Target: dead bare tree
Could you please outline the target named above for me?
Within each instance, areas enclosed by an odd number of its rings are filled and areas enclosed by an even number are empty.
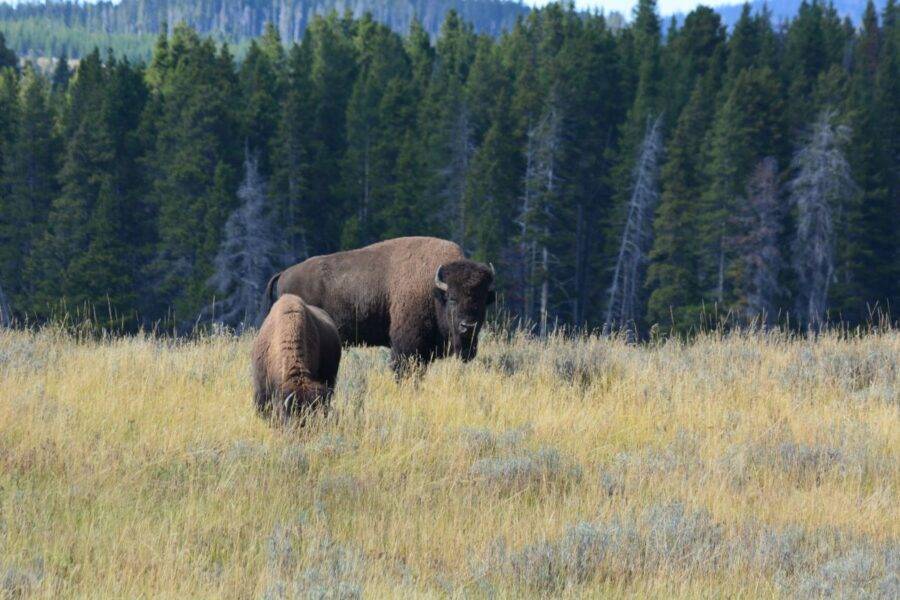
[[[606,316],[606,330],[632,326],[638,315],[639,294],[643,283],[643,272],[652,240],[652,227],[653,213],[659,198],[659,183],[660,161],[663,152],[662,135],[662,115],[653,119],[649,117],[644,138],[638,149],[638,154],[633,174],[633,183],[615,266],[609,290],[609,298]]]
[[[535,129],[531,128],[528,133],[525,151],[525,173],[523,191],[520,209],[517,222],[520,228],[518,250],[519,279],[521,288],[520,294],[522,298],[522,315],[526,323],[531,323],[533,316],[532,311],[534,306],[533,289],[533,277],[535,249],[535,241],[530,234],[531,211],[536,203],[537,188],[534,184],[536,180],[536,142]]]
[[[526,169],[521,209],[519,216],[521,253],[525,258],[525,274],[527,281],[525,297],[525,319],[530,320],[534,304],[538,301],[539,332],[541,336],[546,336],[549,326],[551,269],[552,257],[548,247],[555,204],[560,188],[558,163],[562,149],[562,113],[555,88],[550,94],[546,110],[536,125],[529,130],[526,151]]]
[[[254,323],[258,319],[262,307],[263,291],[268,278],[285,262],[286,254],[267,207],[265,184],[259,172],[257,158],[246,151],[244,165],[244,179],[237,193],[241,205],[229,216],[225,224],[223,239],[214,262],[215,272],[209,281],[219,296],[214,306],[208,308],[208,312],[214,321],[238,327]]]
[[[775,157],[767,157],[758,163],[748,181],[746,197],[740,204],[740,209],[732,221],[737,234],[725,240],[727,248],[740,257],[741,269],[738,285],[742,289],[744,302],[743,315],[747,322],[758,318],[765,325],[775,312],[776,298],[781,291],[778,278],[782,265],[782,258],[779,249],[779,236],[781,232],[781,206],[779,202],[778,167]]]
[[[843,147],[848,141],[851,133],[849,127],[835,123],[836,113],[832,108],[821,112],[808,135],[806,143],[795,155],[792,164],[797,174],[790,183],[791,201],[797,212],[797,230],[794,246],[794,266],[798,275],[799,287],[797,306],[800,315],[809,328],[818,328],[823,325],[828,305],[828,295],[835,268],[835,222],[839,218],[843,204],[857,192],[857,187],[852,178],[850,166],[843,152]]]
[[[0,327],[8,327],[11,325],[12,319],[11,307],[5,294],[2,285],[0,285]]]

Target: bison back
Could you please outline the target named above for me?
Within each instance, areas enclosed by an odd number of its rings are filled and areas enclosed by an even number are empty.
[[[325,382],[319,379],[323,364],[320,349],[320,330],[318,321],[310,312],[309,308],[298,296],[287,294],[282,296],[274,303],[262,325],[253,346],[252,354],[254,399],[258,409],[266,414],[271,410],[270,403],[274,401],[277,407],[292,392],[303,399],[312,392],[319,393]]]
[[[440,265],[464,258],[459,246],[449,241],[426,237],[406,237],[381,242],[359,249],[311,258],[284,271],[278,281],[279,292],[299,295],[311,305],[322,307],[333,319],[344,343],[391,346],[392,329],[426,329],[434,326],[432,291],[435,272]]]

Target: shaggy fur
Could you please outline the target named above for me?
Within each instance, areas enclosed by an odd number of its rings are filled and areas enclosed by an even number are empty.
[[[285,418],[321,403],[327,408],[337,375],[341,354],[341,344],[336,325],[324,310],[307,304],[297,295],[285,294],[275,302],[264,321],[253,346],[252,357],[255,405],[262,415]]]
[[[299,294],[310,304],[323,307],[333,318],[345,343],[391,347],[393,367],[399,368],[406,358],[414,358],[423,363],[444,355],[449,341],[450,350],[467,361],[475,356],[479,331],[484,320],[486,306],[492,300],[493,272],[487,265],[466,260],[460,246],[449,241],[426,237],[407,237],[380,242],[360,249],[311,258],[276,275],[269,282],[267,293],[271,299],[285,293]],[[435,274],[441,265],[443,281],[449,286],[446,292],[435,287]]]

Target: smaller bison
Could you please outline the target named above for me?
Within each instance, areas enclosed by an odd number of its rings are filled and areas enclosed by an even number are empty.
[[[274,303],[263,323],[253,346],[252,355],[254,398],[257,410],[264,416],[285,419],[321,405],[327,410],[340,362],[341,344],[337,328],[329,315],[322,309],[306,304],[298,295],[284,294]]]

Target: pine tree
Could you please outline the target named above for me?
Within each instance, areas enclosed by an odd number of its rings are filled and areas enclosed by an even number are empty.
[[[392,200],[395,171],[399,148],[413,115],[407,99],[412,86],[409,65],[401,39],[387,28],[376,24],[369,18],[364,18],[357,28],[358,71],[347,109],[347,150],[344,160],[344,192],[347,197],[347,203],[355,212],[345,224],[342,236],[342,247],[351,248],[372,243],[381,237],[379,214]]]
[[[269,145],[277,127],[279,114],[278,99],[281,95],[278,67],[274,64],[268,53],[254,40],[250,45],[248,52],[241,65],[238,75],[242,96],[244,137],[252,152],[260,157],[260,167],[267,176],[271,171],[269,152]],[[269,41],[270,46],[275,42]]]
[[[126,61],[117,61],[111,56],[104,65],[96,51],[80,63],[69,93],[69,101],[62,118],[63,131],[66,136],[64,158],[59,174],[60,191],[50,206],[46,231],[34,247],[27,271],[34,288],[31,305],[36,314],[46,315],[61,303],[74,310],[95,309],[101,324],[134,325],[137,294],[133,277],[140,267],[139,253],[148,240],[146,211],[141,208],[142,180],[138,163],[142,150],[132,133],[137,128],[146,98],[142,75]]]
[[[266,57],[280,80],[286,75],[286,62],[287,58],[284,45],[280,34],[272,22],[267,22],[263,32],[259,39],[259,48]]]
[[[501,86],[507,84],[506,78],[495,46],[492,40],[485,36],[478,36],[476,43],[476,51],[466,84],[465,96],[471,115],[472,139],[475,146],[479,146],[491,124],[492,111],[496,103],[496,98]]]
[[[312,43],[308,33],[302,45],[294,45],[288,54],[284,96],[280,112],[280,122],[272,146],[273,171],[271,193],[275,201],[278,222],[281,227],[281,235],[286,240],[290,256],[296,261],[304,259],[310,255],[309,240],[306,232],[314,225],[308,218],[315,212],[310,209],[311,191],[310,179],[312,171],[313,148],[309,133],[312,128],[314,110],[311,83],[312,53]]]
[[[64,52],[57,58],[51,79],[51,88],[54,93],[63,93],[67,90],[71,76],[71,71],[69,67],[67,54]]]
[[[92,209],[87,228],[89,237],[88,245],[83,255],[76,257],[70,265],[72,285],[82,290],[85,302],[107,308],[97,314],[98,324],[119,328],[136,326],[137,320],[139,288],[136,276],[149,258],[147,247],[153,237],[149,229],[150,213],[144,202],[144,182],[139,163],[145,149],[133,134],[139,124],[148,93],[141,72],[132,67],[129,61],[110,58],[105,65],[106,74],[103,93],[102,118],[113,148],[114,159],[107,170],[96,173],[99,185],[96,197],[91,201]]]
[[[4,188],[0,213],[0,248],[4,254],[0,264],[0,281],[6,282],[9,302],[20,311],[29,308],[28,298],[33,291],[31,274],[27,272],[26,265],[35,243],[43,233],[52,201],[58,191],[56,180],[59,147],[49,103],[49,90],[46,82],[30,63],[25,66],[19,90],[17,124],[4,169]]]
[[[465,83],[474,58],[475,42],[471,26],[464,24],[455,11],[450,11],[442,26],[437,45],[434,72],[420,118],[426,129],[425,136],[427,141],[429,178],[427,196],[438,199],[441,205],[434,208],[439,232],[466,247],[465,239],[467,216],[465,212],[465,188],[474,146],[471,112],[465,94]]]
[[[674,34],[670,29],[663,58],[666,65],[664,71],[666,93],[664,101],[666,114],[679,115],[691,96],[697,79],[705,77],[711,71],[716,79],[724,69],[726,30],[719,15],[711,8],[699,6],[685,17],[683,27]]]
[[[316,18],[312,24],[309,38],[312,48],[310,79],[312,94],[311,105],[313,109],[311,127],[307,132],[311,145],[310,167],[306,181],[308,205],[317,216],[316,225],[306,230],[310,254],[319,254],[339,250],[343,222],[353,210],[343,202],[341,169],[347,146],[346,133],[347,106],[357,70],[357,55],[349,25],[332,14],[326,18]]]
[[[156,208],[158,241],[154,259],[148,268],[148,279],[154,290],[156,314],[164,314],[169,308],[174,314],[175,324],[191,324],[212,295],[207,284],[223,225],[235,204],[240,151],[239,122],[236,112],[237,83],[227,48],[218,53],[210,40],[201,41],[195,32],[183,27],[177,27],[169,47],[168,69],[164,74],[160,91],[163,102],[158,135],[149,159],[155,173],[150,196]]]
[[[384,239],[402,236],[417,235],[438,235],[442,233],[434,223],[433,212],[433,204],[425,201],[426,195],[427,177],[423,176],[427,170],[427,162],[423,148],[423,141],[419,135],[418,128],[410,128],[402,139],[397,158],[396,169],[396,179],[392,191],[392,200],[381,211],[378,218],[381,235]]]
[[[547,90],[541,84],[538,80],[537,20],[540,13],[536,11],[529,15],[527,23],[520,21],[506,38],[500,42],[500,51],[503,56],[504,63],[510,65],[514,82],[513,87],[512,110],[516,120],[516,137],[520,144],[524,144],[528,132],[540,118]]]
[[[69,103],[62,120],[66,146],[59,176],[61,192],[52,202],[46,232],[35,247],[31,264],[35,289],[32,299],[32,310],[39,315],[47,315],[62,304],[78,311],[98,299],[90,297],[92,289],[84,289],[84,279],[79,269],[79,261],[87,251],[91,236],[90,225],[92,212],[104,179],[103,175],[112,172],[115,159],[114,141],[107,125],[104,113],[104,96],[107,74],[97,50],[80,62],[70,93]]]
[[[862,193],[846,208],[845,221],[846,227],[842,233],[839,253],[840,277],[832,289],[833,306],[848,320],[859,321],[867,317],[867,304],[872,307],[879,302],[883,309],[890,296],[893,271],[892,256],[895,243],[893,225],[895,206],[891,206],[889,177],[896,160],[891,155],[891,138],[885,134],[890,106],[885,106],[879,92],[878,72],[882,55],[882,35],[873,3],[869,2],[864,15],[862,28],[856,45],[853,69],[850,81],[849,118],[852,134],[847,155],[853,169],[853,178]]]
[[[496,82],[501,86],[495,106],[491,110],[489,127],[480,146],[474,155],[466,192],[467,212],[478,216],[468,224],[469,230],[466,237],[470,240],[473,248],[472,257],[485,261],[496,260],[505,265],[511,261],[513,249],[511,243],[515,230],[514,216],[516,208],[522,169],[518,152],[514,145],[513,122],[510,113],[511,93],[510,82]]]
[[[764,26],[758,17],[752,14],[750,4],[745,2],[739,19],[733,28],[732,34],[728,42],[727,77],[728,81],[734,81],[741,72],[749,68],[765,66],[760,60],[763,43],[761,27]]]
[[[839,64],[843,57],[846,43],[846,35],[840,20],[834,7],[819,0],[814,0],[810,3],[802,0],[797,16],[791,23],[786,36],[784,67],[789,81],[787,110],[790,125],[797,130],[802,129],[805,125],[819,76],[828,71],[832,65]]]
[[[669,147],[667,159],[663,166],[661,175],[662,195],[654,221],[654,241],[650,256],[647,278],[649,290],[647,321],[685,332],[695,325],[701,312],[700,251],[698,246],[699,232],[702,219],[702,206],[698,201],[705,187],[705,141],[714,116],[712,77],[707,76],[697,82],[689,102],[680,116]]]
[[[411,92],[410,101],[414,106],[418,106],[426,96],[432,79],[435,57],[435,50],[427,33],[418,18],[414,18],[411,23],[409,32],[404,41],[406,53],[409,59],[413,86]]]
[[[14,70],[18,70],[18,58],[14,50],[7,47],[4,34],[0,31],[0,69],[9,68]]]
[[[900,10],[894,0],[888,0],[883,13],[883,40],[876,78],[876,105],[881,117],[880,133],[887,142],[885,152],[890,161],[888,167],[886,180],[887,192],[887,205],[893,226],[893,241],[891,256],[887,257],[887,261],[893,264],[892,272],[888,274],[887,282],[893,282],[890,295],[888,310],[893,311],[895,320],[900,306]]]
[[[17,268],[21,258],[21,229],[22,209],[12,200],[9,182],[4,177],[0,191],[0,286],[9,289],[21,286],[21,270]],[[18,126],[19,100],[19,83],[16,71],[11,68],[2,68],[0,72],[0,166],[5,177],[9,163],[14,155],[14,148]],[[4,297],[8,303],[9,299],[4,293]]]
[[[146,78],[151,89],[158,90],[162,85],[165,78],[167,77],[172,66],[172,58],[169,45],[168,25],[164,21],[160,27],[147,71]]]
[[[572,312],[564,318],[579,328],[602,319],[602,308],[607,296],[604,286],[606,266],[599,264],[606,244],[604,222],[613,211],[615,189],[612,178],[617,130],[628,108],[621,96],[621,73],[615,57],[615,39],[601,17],[585,22],[570,8],[567,18],[570,33],[558,56],[566,104],[567,150],[564,173],[567,210],[566,219],[575,226],[561,227],[568,235],[558,236],[564,246],[557,251],[567,256],[560,275],[567,285],[566,304]]]
[[[91,307],[99,325],[106,327],[121,327],[133,324],[135,319],[136,289],[130,257],[132,253],[131,240],[123,237],[122,232],[134,217],[123,197],[123,190],[117,187],[112,176],[106,174],[101,180],[96,197],[92,199],[91,215],[86,227],[85,248],[68,263],[66,283],[71,293],[65,297],[78,309],[82,304]]]
[[[757,164],[767,156],[782,156],[784,126],[780,86],[774,74],[768,67],[749,69],[741,72],[731,86],[727,99],[717,115],[710,136],[710,155],[704,170],[708,184],[702,198],[702,218],[698,230],[698,240],[701,245],[700,286],[705,300],[716,304],[721,312],[726,313],[744,302],[736,285],[738,259],[726,244],[726,239],[743,235],[736,228],[738,224],[729,218],[736,213],[745,193],[747,182]]]
[[[428,97],[435,59],[435,51],[426,32],[416,18],[410,25],[410,31],[405,43],[405,50],[408,57],[411,81],[407,82],[395,80],[390,93],[383,99],[379,111],[381,121],[387,124],[388,136],[396,145],[396,159],[388,201],[379,208],[376,217],[378,231],[382,239],[410,235],[423,235],[437,233],[433,216],[437,204],[428,201],[426,190],[429,182],[426,133],[430,122],[425,116],[424,99]]]
[[[635,39],[639,54],[637,66],[637,85],[634,101],[629,111],[624,127],[622,149],[623,154],[621,171],[627,182],[632,158],[644,137],[647,119],[654,120],[661,114],[660,98],[661,70],[661,35],[659,18],[657,14],[655,0],[640,0],[635,10]],[[623,198],[628,196],[627,188],[629,184],[623,182],[622,193]]]

